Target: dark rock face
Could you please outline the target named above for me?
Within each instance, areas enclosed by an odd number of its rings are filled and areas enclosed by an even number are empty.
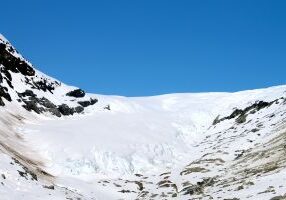
[[[39,107],[37,106],[37,102],[35,101],[31,101],[31,100],[29,101],[24,101],[25,105],[23,105],[24,108],[29,111],[33,111],[37,113],[38,114],[39,114],[45,111],[44,108]]]
[[[61,117],[61,113],[58,109],[56,105],[51,102],[51,101],[44,97],[40,98],[38,98],[36,94],[32,93],[34,92],[30,90],[26,90],[26,91],[22,93],[18,93],[18,95],[20,98],[24,103],[23,107],[27,110],[36,112],[38,114],[45,112],[49,112],[54,115],[58,117]]]
[[[74,113],[74,109],[70,108],[67,104],[63,104],[59,106],[58,109],[60,112],[62,114],[66,116],[69,115],[73,115]]]
[[[69,107],[67,104],[63,104],[59,106],[58,109],[61,114],[66,116],[71,115],[73,115],[75,113],[81,113],[85,110],[84,109],[82,106],[78,106],[74,108]]]
[[[0,64],[2,64],[6,69],[11,71],[15,73],[20,73],[24,75],[25,76],[33,76],[35,75],[35,71],[28,63],[24,61],[19,58],[15,57],[12,53],[7,50],[6,49],[6,45],[2,43],[0,45]]]
[[[36,89],[41,90],[45,92],[48,91],[52,93],[52,92],[55,88],[53,83],[50,83],[46,80],[48,79],[43,79],[39,81],[33,81],[33,84]]]
[[[0,85],[0,106],[4,106],[5,104],[2,99],[2,97],[6,99],[7,101],[11,102],[12,100],[8,92],[8,89],[7,88]]]
[[[85,100],[78,102],[79,105],[74,107],[68,107],[69,103],[58,105],[56,105],[46,98],[41,96],[45,96],[45,93],[42,93],[40,98],[32,91],[39,90],[45,92],[49,92],[52,94],[57,87],[61,86],[60,82],[52,80],[47,77],[37,73],[36,72],[31,64],[27,61],[21,57],[19,57],[14,53],[18,53],[15,48],[11,46],[8,42],[0,40],[0,106],[5,106],[5,100],[12,101],[10,94],[15,93],[20,97],[12,100],[16,101],[21,103],[22,107],[29,111],[33,111],[39,114],[48,112],[55,116],[60,117],[63,115],[72,115],[75,113],[81,113],[84,111],[84,107],[87,107],[95,104],[99,100],[95,99]],[[13,81],[14,73],[18,73],[23,84],[24,88],[28,88],[24,92],[20,92],[15,90],[13,85],[14,83]],[[71,97],[80,98],[85,97],[85,92],[80,89],[76,89],[69,92],[65,95]],[[73,98],[68,101],[75,101]],[[6,87],[2,86],[4,82]]]
[[[81,89],[78,89],[71,91],[66,94],[66,96],[75,97],[76,98],[80,98],[85,96],[85,92]]]
[[[67,104],[63,104],[58,106],[52,103],[51,101],[44,97],[40,98],[30,90],[27,90],[21,93],[18,93],[20,100],[24,103],[23,107],[27,110],[29,111],[33,111],[39,114],[46,112],[49,112],[54,115],[58,117],[61,117],[62,115],[69,116],[67,115],[72,115],[75,113],[81,113],[85,110],[82,106],[78,106],[74,108],[69,107]],[[1,106],[1,102],[0,100],[0,104]]]
[[[272,105],[274,103],[278,101],[278,99],[275,100],[271,102],[258,101],[242,110],[240,109],[235,109],[232,114],[226,117],[219,119],[219,116],[214,120],[213,125],[215,125],[225,120],[227,120],[232,119],[237,117],[236,122],[238,123],[242,123],[246,122],[246,118],[248,114],[253,114],[258,111],[262,109]]]
[[[58,117],[61,117],[61,113],[58,108],[49,108],[48,111],[52,114]]]
[[[74,108],[74,110],[76,113],[80,113],[84,111],[84,108],[82,106],[78,106]]]
[[[18,96],[21,97],[36,97],[36,95],[32,92],[34,91],[28,90],[27,90],[22,93],[18,93]]]
[[[40,78],[36,76],[35,71],[31,65],[27,62],[26,61],[14,56],[13,53],[17,51],[13,48],[3,43],[0,43],[0,64],[4,66],[5,67],[1,68],[1,72],[0,83],[2,83],[4,78],[5,79],[10,88],[14,88],[12,84],[12,77],[10,72],[19,73],[21,73],[25,78],[25,83],[31,85],[31,88],[41,90],[46,92],[47,91],[52,92],[55,88],[56,85],[61,85],[57,81],[53,82],[50,81],[46,78]],[[4,77],[1,76],[3,75]]]
[[[88,101],[78,101],[78,105],[79,104],[84,107],[87,107],[95,104],[99,101],[96,99],[92,99],[92,98]]]
[[[48,108],[54,108],[58,107],[46,98],[44,97],[43,97],[39,99],[39,103],[45,107]]]
[[[54,90],[56,86],[60,86],[60,83],[56,81],[52,82],[50,81],[46,78],[40,78],[40,80],[35,80],[35,77],[29,77],[31,78],[25,77],[25,83],[31,86],[32,90],[33,89],[41,90],[45,92],[48,91],[51,93],[53,93],[53,89]]]
[[[0,98],[0,106],[5,106],[5,105],[1,97]]]

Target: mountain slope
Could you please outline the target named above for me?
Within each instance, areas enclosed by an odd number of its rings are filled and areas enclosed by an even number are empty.
[[[166,199],[285,199],[286,189],[285,173],[286,133],[286,86],[281,86],[257,90],[228,93],[170,94],[161,96],[133,98],[87,94],[83,90],[68,86],[38,71],[18,53],[2,35],[0,39],[1,88],[0,95],[1,111],[0,146],[1,153],[0,166],[0,192],[5,199]]]

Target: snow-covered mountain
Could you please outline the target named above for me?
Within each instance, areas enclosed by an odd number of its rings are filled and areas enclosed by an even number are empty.
[[[139,97],[133,98],[87,94],[79,88],[68,86],[38,71],[26,60],[17,51],[4,37],[0,35],[0,200],[69,199],[95,199],[99,200],[136,199],[230,199],[234,200],[241,199],[286,199],[286,85],[257,90],[227,93],[172,94],[150,97]]]

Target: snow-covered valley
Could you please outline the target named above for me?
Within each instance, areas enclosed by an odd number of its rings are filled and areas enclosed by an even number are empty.
[[[0,158],[0,199],[10,200],[19,199],[95,199],[99,200],[136,199],[265,199],[286,199],[286,85],[257,90],[228,93],[171,94],[149,97],[132,97],[108,96],[96,94],[87,94],[82,90],[64,84],[38,71],[16,51],[4,37],[0,35],[0,66],[1,70],[0,83]]]

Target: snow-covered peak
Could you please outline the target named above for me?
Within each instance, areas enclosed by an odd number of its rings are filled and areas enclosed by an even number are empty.
[[[22,55],[18,53],[16,49],[2,36],[0,39],[0,64],[1,74],[0,78],[2,94],[0,97],[0,104],[3,106],[9,103],[12,103],[34,113],[45,115],[53,115],[60,117],[63,115],[72,115],[76,113],[83,113],[86,107],[94,105],[97,101],[96,97],[92,99],[89,95],[85,95],[84,91],[75,87],[68,86],[55,79],[50,77],[35,69],[33,65],[25,59]]]

